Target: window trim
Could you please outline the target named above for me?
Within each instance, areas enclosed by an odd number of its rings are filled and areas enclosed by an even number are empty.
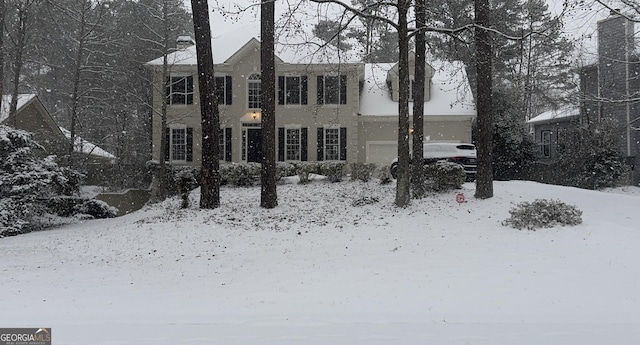
[[[324,106],[335,106],[346,105],[348,100],[348,78],[347,74],[335,73],[325,73],[327,74],[317,75],[317,103]],[[330,77],[331,78],[338,78],[338,98],[337,103],[327,103],[327,96],[326,79]]]
[[[261,94],[262,90],[261,85],[261,75],[258,73],[251,73],[247,78],[246,103],[247,108],[251,110],[256,110],[261,109]],[[255,84],[259,85],[258,91],[258,95],[250,95],[252,89],[250,84]],[[257,102],[258,107],[251,107]],[[258,99],[256,100],[251,100],[252,96]]]
[[[222,97],[217,98],[218,104],[219,106],[223,106],[232,105],[232,93],[233,95],[232,86],[233,80],[231,75],[225,74],[217,74],[213,77],[216,79],[216,89],[215,93],[217,97],[219,91],[223,92],[222,93]],[[219,83],[220,78],[224,82]]]
[[[297,162],[302,161],[302,145],[303,147],[302,138],[302,125],[284,125],[284,161],[293,161]],[[290,145],[288,141],[288,135],[289,131],[293,131],[298,130],[297,137],[297,153],[298,159],[293,159],[289,158],[289,147]]]
[[[168,127],[170,135],[169,136],[169,142],[167,143],[169,147],[169,161],[171,162],[186,163],[187,161],[188,140],[187,135],[188,129],[186,125],[172,125]],[[184,131],[184,144],[183,142],[184,149],[182,153],[184,155],[184,159],[175,159],[177,151],[174,147],[179,144],[174,143],[174,132],[179,130]]]
[[[174,106],[185,106],[194,104],[195,90],[194,81],[193,75],[185,74],[171,74],[168,78],[168,80],[165,86],[165,96],[167,99],[167,105]],[[178,92],[174,89],[174,85],[178,83],[178,81],[174,81],[174,79],[185,79],[185,87],[184,92]],[[184,96],[184,102],[174,102],[174,96]]]
[[[293,108],[300,107],[308,104],[308,77],[305,75],[293,73],[289,73],[278,76],[278,83],[277,87],[278,97],[278,105],[282,105],[286,107]],[[287,81],[292,78],[298,78],[298,93],[298,103],[289,102],[289,93],[287,87],[291,84]]]
[[[340,161],[340,148],[341,150],[340,144],[341,140],[340,135],[340,125],[325,125],[323,128],[323,161]],[[337,143],[331,145],[336,147],[337,159],[328,159],[328,153],[327,155],[328,149],[327,134],[329,130],[337,130]]]

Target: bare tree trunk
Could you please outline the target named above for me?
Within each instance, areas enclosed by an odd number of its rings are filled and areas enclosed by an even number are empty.
[[[407,22],[408,4],[408,0],[398,0],[398,13],[399,19],[398,24],[399,54],[399,104],[398,127],[398,162],[397,185],[395,203],[396,207],[406,207],[410,202],[410,176],[409,169],[410,165],[409,144],[409,107],[408,105],[409,95],[408,42],[408,27]]]
[[[477,147],[478,151],[476,183],[476,198],[484,199],[493,197],[492,143],[493,139],[492,98],[492,50],[490,32],[484,28],[489,28],[490,22],[490,13],[489,0],[474,0],[475,12],[475,20],[476,26],[475,30],[476,52],[477,88],[477,110],[478,132],[478,143]]]
[[[77,127],[80,98],[80,91],[81,75],[83,67],[83,63],[82,63],[86,41],[87,19],[87,12],[89,11],[90,5],[83,2],[81,4],[79,23],[79,30],[76,39],[78,45],[74,64],[73,89],[71,97],[72,97],[71,117],[70,134],[68,152],[68,160],[69,166],[74,167],[75,162],[73,156]]]
[[[261,96],[262,120],[262,158],[261,181],[261,207],[266,208],[273,208],[277,207],[276,174],[275,129],[275,69],[274,46],[274,33],[275,11],[274,0],[262,0],[261,7],[261,82],[262,89]]]
[[[200,209],[213,209],[220,206],[219,144],[219,117],[218,104],[215,94],[215,82],[213,56],[211,44],[211,36],[207,0],[191,0],[196,44],[200,102],[202,134],[201,194],[200,203]]]
[[[13,50],[14,54],[13,61],[12,94],[9,111],[9,116],[12,117],[12,124],[14,128],[17,128],[17,117],[16,115],[19,92],[20,76],[23,64],[24,64],[23,55],[26,43],[27,27],[27,20],[29,3],[28,3],[18,5],[18,19],[15,40],[15,46]]]
[[[422,198],[425,192],[424,187],[423,153],[424,131],[424,101],[425,83],[426,43],[424,32],[419,31],[415,37],[415,78],[413,88],[413,148],[412,169],[411,174],[413,198]],[[416,28],[419,30],[424,26],[426,21],[425,4],[425,0],[415,0],[415,10]]]

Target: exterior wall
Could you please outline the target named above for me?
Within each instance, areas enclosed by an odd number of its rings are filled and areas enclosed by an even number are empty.
[[[561,152],[561,146],[565,144],[563,141],[567,140],[565,135],[564,138],[562,132],[574,127],[578,124],[579,118],[575,117],[569,117],[559,121],[535,124],[534,131],[534,139],[538,149],[538,157],[540,162],[547,163],[557,161]],[[550,132],[549,151],[549,156],[544,156],[543,151],[542,134],[546,131]]]
[[[375,163],[383,165],[389,165],[397,156],[398,124],[398,120],[397,116],[360,116],[359,122],[358,161],[360,162]],[[463,142],[470,143],[472,134],[472,119],[467,116],[442,116],[425,118],[424,129],[425,141],[454,142]],[[411,117],[409,121],[414,121]]]

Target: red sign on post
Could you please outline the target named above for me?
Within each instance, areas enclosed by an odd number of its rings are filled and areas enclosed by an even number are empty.
[[[465,200],[464,194],[460,193],[459,192],[456,196],[456,202],[458,202],[460,204],[464,202]]]

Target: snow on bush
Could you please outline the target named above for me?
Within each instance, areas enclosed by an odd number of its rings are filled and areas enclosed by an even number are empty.
[[[517,207],[511,209],[509,212],[511,216],[503,222],[503,225],[507,225],[517,229],[522,229],[535,230],[538,228],[549,228],[560,225],[576,225],[582,223],[581,215],[582,211],[575,207],[556,200],[541,199],[537,199],[533,202],[524,202],[517,205]]]
[[[69,169],[58,167],[54,156],[38,157],[35,152],[43,148],[31,139],[31,133],[6,126],[0,126],[0,206],[0,237],[25,232],[35,226],[33,217],[46,212],[46,201],[53,196],[68,193],[77,189],[77,184],[80,174]]]
[[[370,179],[372,174],[376,169],[376,165],[371,163],[351,163],[351,180],[359,180],[367,183]]]
[[[459,164],[446,161],[439,161],[434,164],[430,164],[424,167],[426,189],[439,192],[446,191],[453,189],[457,189],[461,188],[466,178],[466,174],[463,167]]]
[[[380,180],[380,184],[384,184],[382,185],[388,184],[392,182],[392,176],[390,172],[390,168],[388,165],[384,165],[377,170],[376,175],[379,180]]]
[[[344,174],[344,170],[347,164],[343,162],[325,162],[320,165],[320,174],[326,176],[330,182],[340,182]]]
[[[74,213],[88,215],[92,217],[97,219],[106,218],[112,218],[117,217],[118,209],[109,205],[103,201],[94,199],[90,199],[81,204],[74,207]]]

